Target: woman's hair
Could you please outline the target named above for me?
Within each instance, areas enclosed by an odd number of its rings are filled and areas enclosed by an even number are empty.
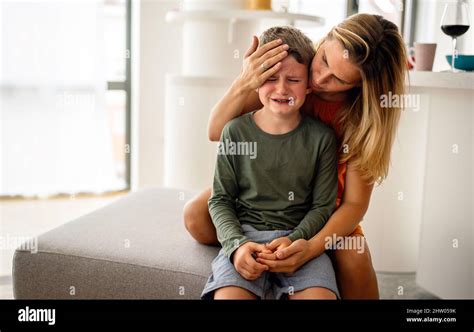
[[[359,67],[361,76],[361,85],[349,91],[350,96],[348,104],[341,111],[336,120],[341,133],[340,163],[349,161],[357,169],[365,180],[371,183],[377,182],[381,183],[387,176],[389,171],[391,150],[395,136],[401,112],[401,107],[388,107],[382,106],[381,99],[395,96],[402,97],[405,91],[406,57],[404,42],[396,25],[380,16],[367,14],[357,14],[349,17],[333,28],[323,40],[336,40],[340,42],[347,53],[349,61]]]
[[[313,58],[315,54],[315,51],[313,43],[303,32],[298,29],[291,26],[278,26],[267,29],[263,32],[259,39],[259,47],[269,42],[278,39],[282,39],[283,43],[288,45],[289,49],[287,50],[288,54],[294,57],[296,61],[307,66],[309,70]]]

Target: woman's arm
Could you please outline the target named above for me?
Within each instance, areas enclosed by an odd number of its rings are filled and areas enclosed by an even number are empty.
[[[243,70],[223,97],[214,107],[211,112],[208,124],[208,136],[211,141],[218,141],[225,124],[232,119],[241,115],[242,113],[261,108],[261,104],[256,91],[266,80],[279,70],[281,62],[287,55],[288,44],[281,45],[281,40],[275,40],[268,43],[257,49],[258,45],[258,39],[254,36],[250,47],[244,56]]]
[[[246,92],[238,78],[232,85],[226,93],[212,109],[208,123],[208,136],[210,141],[219,141],[223,129],[226,123],[244,113],[261,108],[261,104],[257,93],[253,90]]]
[[[326,249],[325,247],[326,239],[339,236],[346,236],[351,234],[362,219],[368,208],[373,187],[373,184],[368,184],[363,180],[358,172],[349,163],[345,181],[345,189],[341,205],[332,215],[321,231],[309,240],[305,240],[301,239],[294,242],[289,246],[272,254],[259,254],[258,262],[269,266],[271,272],[288,272],[292,273],[308,261],[321,255]]]
[[[362,178],[357,170],[348,163],[347,169],[344,192],[341,205],[332,215],[323,229],[310,240],[310,243],[314,258],[323,253],[326,249],[325,247],[326,239],[334,237],[333,235],[342,237],[350,235],[362,220],[369,206],[371,194],[373,189],[373,184],[367,184]]]

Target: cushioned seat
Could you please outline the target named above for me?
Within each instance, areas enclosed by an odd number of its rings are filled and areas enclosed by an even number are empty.
[[[46,298],[55,299],[69,299],[73,298],[90,299],[198,299],[210,273],[211,262],[220,248],[197,244],[188,233],[183,226],[182,211],[186,200],[192,197],[193,193],[173,189],[149,188],[131,194],[99,210],[63,225],[38,237],[38,249],[36,253],[18,249],[15,253],[13,265],[13,278],[14,296],[18,299]]]

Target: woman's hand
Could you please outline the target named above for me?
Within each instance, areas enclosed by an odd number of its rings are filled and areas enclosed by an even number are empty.
[[[293,273],[308,261],[313,258],[312,256],[312,252],[309,241],[302,238],[291,243],[288,247],[277,250],[271,254],[263,253],[257,253],[257,262],[269,267],[269,272],[276,272]]]
[[[243,91],[251,91],[260,87],[263,83],[280,69],[281,65],[281,60],[285,58],[288,54],[286,50],[288,49],[288,44],[281,45],[282,41],[280,39],[269,42],[258,49],[258,38],[253,36],[252,44],[244,56],[243,67],[238,79],[241,84]]]
[[[281,67],[280,61],[287,56],[288,45],[281,45],[282,41],[277,40],[267,43],[258,49],[258,39],[254,36],[250,47],[244,56],[243,67],[239,76],[235,79],[227,92],[217,103],[213,108],[211,112],[208,124],[208,136],[211,141],[219,141],[224,126],[231,120],[239,116],[243,113],[258,109],[263,106],[256,91],[266,80],[277,72]]]

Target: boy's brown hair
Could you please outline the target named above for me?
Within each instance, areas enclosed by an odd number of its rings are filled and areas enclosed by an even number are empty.
[[[270,28],[263,32],[259,39],[259,47],[269,42],[278,39],[282,39],[283,43],[288,45],[289,49],[287,50],[288,54],[294,57],[296,61],[307,66],[309,71],[312,60],[315,55],[315,51],[313,43],[303,32],[291,26],[279,26]]]

